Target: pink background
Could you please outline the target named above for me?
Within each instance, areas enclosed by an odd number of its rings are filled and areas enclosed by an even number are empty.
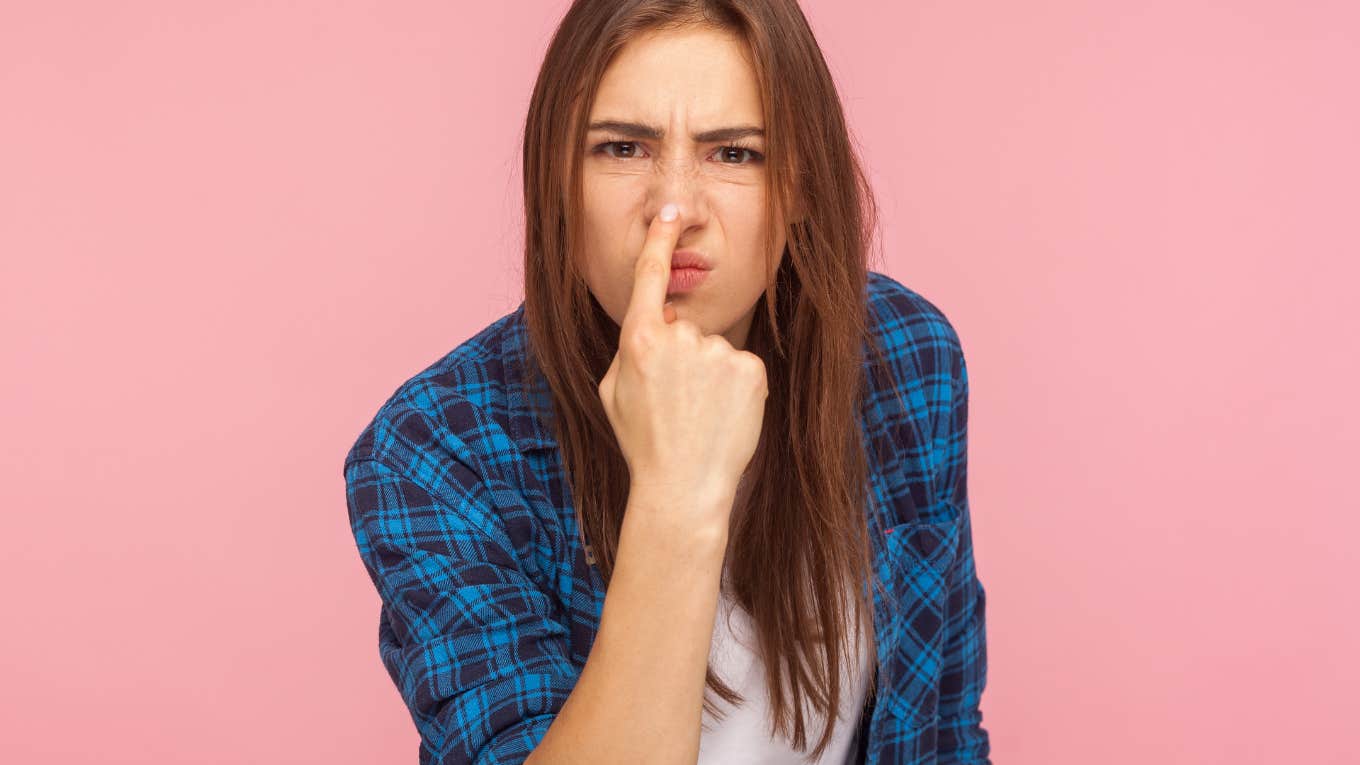
[[[566,1],[505,3],[9,2],[0,23],[0,321],[5,547],[0,566],[6,622],[0,634],[0,760],[19,763],[415,763],[417,734],[376,654],[377,599],[347,529],[341,458],[362,427],[396,385],[520,302],[519,136],[534,72]],[[831,63],[883,208],[885,271],[942,306],[964,339],[972,385],[970,483],[978,567],[988,592],[989,684],[982,704],[996,763],[1353,763],[1360,612],[1356,607],[1360,360],[1355,290],[1360,198],[1360,13],[1353,2],[820,2],[804,4]]]

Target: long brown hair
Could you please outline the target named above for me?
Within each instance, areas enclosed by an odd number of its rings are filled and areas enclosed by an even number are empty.
[[[748,47],[763,98],[766,141],[768,242],[785,220],[787,243],[777,274],[767,246],[767,288],[755,313],[746,347],[766,363],[768,388],[760,445],[749,467],[750,498],[744,513],[735,509],[728,570],[736,603],[750,613],[766,668],[774,729],[806,751],[805,699],[828,721],[813,754],[820,757],[831,738],[842,693],[838,673],[854,657],[845,641],[853,625],[873,653],[872,602],[861,583],[875,581],[867,522],[867,462],[858,421],[866,383],[862,367],[866,342],[882,358],[866,327],[866,279],[877,210],[865,176],[855,155],[834,83],[811,30],[795,0],[576,0],[565,15],[546,52],[527,113],[523,150],[526,227],[524,313],[532,365],[548,384],[555,411],[552,419],[581,526],[606,584],[612,574],[629,490],[629,471],[599,399],[598,386],[617,349],[619,328],[596,301],[581,276],[582,158],[589,110],[604,72],[617,52],[638,33],[701,23],[737,34]],[[708,666],[706,685],[732,705],[744,700]],[[705,693],[704,708],[718,714]]]

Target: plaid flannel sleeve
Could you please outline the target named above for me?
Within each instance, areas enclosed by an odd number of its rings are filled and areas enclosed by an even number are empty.
[[[958,555],[950,576],[943,671],[939,690],[938,759],[939,764],[990,765],[990,744],[988,731],[982,727],[981,698],[986,682],[985,591],[978,577],[974,558],[967,487],[967,462],[968,376],[962,349],[956,334],[949,327],[947,348],[952,352],[950,406],[939,427],[943,428],[944,455],[939,467],[939,496],[954,504],[959,512],[960,529]]]
[[[367,456],[344,465],[351,527],[365,567],[381,598],[379,645],[381,658],[411,715],[420,736],[421,765],[503,765],[523,762],[541,740],[575,684],[577,673],[568,659],[567,628],[556,618],[552,601],[524,572],[484,482],[467,466],[455,460],[415,476]]]

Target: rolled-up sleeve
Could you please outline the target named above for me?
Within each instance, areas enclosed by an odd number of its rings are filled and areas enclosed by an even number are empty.
[[[420,734],[420,765],[504,765],[523,762],[541,740],[575,684],[578,674],[568,657],[567,629],[557,618],[552,599],[524,572],[483,480],[468,466],[458,462],[441,466],[437,483],[368,456],[347,461],[344,467],[350,522],[362,561],[380,597],[379,653]]]
[[[985,591],[978,576],[975,562],[967,486],[968,374],[961,346],[951,328],[946,346],[951,352],[950,405],[941,425],[943,453],[937,474],[939,495],[957,507],[960,526],[958,553],[949,580],[948,615],[939,699],[938,748],[937,759],[940,764],[991,765],[989,733],[982,726],[981,699],[986,683],[987,665],[985,619]]]

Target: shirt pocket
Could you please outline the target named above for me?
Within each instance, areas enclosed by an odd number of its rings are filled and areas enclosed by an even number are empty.
[[[889,647],[881,667],[884,702],[890,712],[913,727],[932,723],[937,714],[939,685],[944,661],[949,573],[955,561],[958,543],[957,519],[949,517],[945,520],[913,521],[890,526],[885,531],[884,546],[888,579],[885,586],[889,618]]]

